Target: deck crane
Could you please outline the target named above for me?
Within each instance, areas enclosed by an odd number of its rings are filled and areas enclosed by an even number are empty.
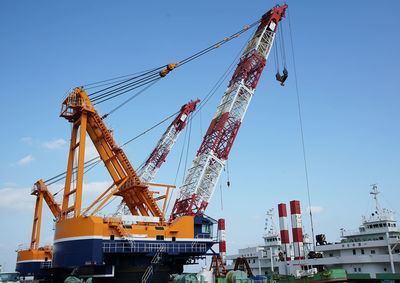
[[[62,103],[62,108],[60,116],[66,119],[73,124],[66,179],[61,213],[65,216],[72,212],[75,218],[84,215],[94,208],[90,215],[93,216],[113,195],[117,193],[124,198],[124,201],[133,215],[153,216],[163,218],[162,213],[153,198],[147,186],[142,183],[125,154],[122,148],[117,146],[110,132],[94,107],[83,88],[75,88]],[[114,181],[85,211],[81,211],[85,143],[86,143],[86,133],[89,135],[105,166]],[[77,179],[75,188],[71,188],[74,159],[76,150],[78,152]],[[70,198],[74,195],[75,197],[74,203],[70,206]],[[79,141],[77,141],[78,133],[79,129]]]
[[[263,70],[272,47],[279,21],[285,16],[285,11],[288,6],[283,6],[274,8],[262,16],[261,22],[256,32],[246,47],[244,52],[231,79],[208,129],[204,137],[203,141],[191,166],[187,172],[183,183],[180,189],[180,194],[174,205],[171,217],[173,219],[185,215],[199,215],[203,214],[213,194],[215,188],[241,124],[257,85],[258,81]]]
[[[205,210],[213,192],[265,64],[273,42],[278,23],[285,15],[286,6],[275,7],[262,16],[260,21],[246,27],[241,31],[183,60],[178,64],[168,65],[165,70],[150,71],[141,78],[135,81],[128,79],[90,97],[83,88],[74,88],[64,100],[60,116],[73,124],[63,199],[60,216],[55,223],[55,229],[52,265],[52,279],[56,282],[60,282],[68,276],[74,268],[79,267],[80,276],[94,277],[94,282],[137,282],[148,282],[153,278],[155,282],[168,282],[169,274],[183,272],[183,266],[205,255],[218,240],[213,237],[212,228],[217,222],[204,214]],[[143,81],[154,82],[158,76],[163,77],[170,71],[212,50],[229,41],[256,24],[260,25],[248,44],[201,145],[193,164],[186,175],[179,197],[175,203],[170,221],[166,221],[163,213],[149,189],[149,184],[142,181],[128,160],[122,148],[118,147],[102,118],[94,108],[94,104],[100,103],[143,85]],[[82,209],[82,198],[84,159],[84,153],[87,133],[114,182],[86,209]],[[112,196],[117,194],[121,196],[135,218],[131,221],[125,221],[118,217],[103,217],[96,214]],[[73,179],[75,156],[77,156],[76,183]],[[154,270],[160,267],[155,276]]]
[[[145,183],[150,183],[165,160],[166,157],[177,140],[182,130],[185,128],[189,115],[196,110],[196,106],[201,100],[197,100],[195,101],[191,101],[183,105],[180,110],[178,114],[164,133],[158,142],[156,146],[147,159],[142,167],[138,171],[138,175],[141,181]],[[126,207],[123,200],[117,211],[118,211],[117,215],[122,213],[127,214]],[[168,197],[169,187],[167,187],[166,195],[157,198],[156,200],[164,199]],[[165,210],[165,204],[163,208],[163,214]]]
[[[34,184],[30,195],[36,195],[36,201],[31,240],[29,249],[22,249],[18,250],[16,270],[22,274],[29,276],[39,276],[47,274],[42,270],[44,264],[51,262],[52,256],[52,246],[47,246],[39,247],[40,233],[42,214],[43,200],[45,201],[55,218],[59,216],[61,212],[61,208],[55,200],[53,196],[48,190],[45,184],[41,179]]]

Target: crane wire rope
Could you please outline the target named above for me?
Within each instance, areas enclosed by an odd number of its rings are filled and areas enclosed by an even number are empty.
[[[109,112],[102,116],[102,120],[103,119],[107,117],[113,113],[118,110],[123,106],[138,96],[151,87],[158,82],[160,78],[159,79],[154,81],[150,84],[144,88],[139,91],[134,95],[129,98],[114,108]]]
[[[82,85],[86,90],[100,87],[106,85],[108,85],[123,81],[125,80],[124,78],[130,77],[136,75],[148,72],[152,70],[154,68],[150,69],[133,73],[116,77],[104,80],[91,83],[89,83]],[[93,87],[88,87],[86,86],[91,86]],[[91,85],[96,85],[94,86]]]
[[[304,133],[303,128],[302,111],[298,83],[296,68],[295,60],[294,47],[292,31],[290,14],[288,9],[288,20],[290,33],[291,48],[292,58],[294,70],[295,85],[296,91],[297,104],[299,121],[300,127],[303,156],[305,175],[306,181],[307,193],[309,209],[310,220],[314,252],[315,250],[315,244],[314,229],[312,211],[310,192],[309,178],[305,146]]]
[[[87,84],[86,86],[96,85],[90,88],[96,88],[100,86],[95,84],[103,83],[112,84],[112,85],[89,94],[88,95],[91,99],[94,105],[99,104],[143,86],[154,81],[163,77],[160,71],[161,69],[169,66],[168,64],[163,66],[157,67],[144,72],[134,73],[135,74],[139,74],[132,77],[129,77],[129,75],[122,76],[107,80],[100,81],[95,83]],[[180,67],[189,62],[209,52],[234,39],[254,26],[260,22],[259,20],[244,28],[239,31],[212,45],[182,60],[175,66],[171,69]],[[121,81],[119,79],[127,77],[128,78]],[[170,71],[169,68],[167,73]],[[113,84],[113,82],[117,82]]]

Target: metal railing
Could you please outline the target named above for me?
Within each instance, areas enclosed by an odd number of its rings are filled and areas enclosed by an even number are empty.
[[[111,242],[103,243],[103,249],[102,247],[104,253],[155,253],[159,251],[165,245],[165,252],[170,254],[183,253],[202,253],[207,251],[207,247],[206,243],[197,243],[194,245],[191,243],[144,243],[136,242],[134,246],[129,241],[125,242]]]
[[[46,262],[42,262],[40,265],[40,269],[50,269],[52,264],[52,262],[50,261],[44,261]]]

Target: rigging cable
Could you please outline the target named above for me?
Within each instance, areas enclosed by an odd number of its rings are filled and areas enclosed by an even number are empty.
[[[291,44],[292,58],[294,70],[295,83],[296,91],[297,102],[299,122],[300,126],[301,138],[303,155],[305,175],[306,181],[308,201],[311,227],[314,252],[315,250],[315,242],[314,231],[312,211],[310,192],[307,161],[305,147],[304,135],[303,128],[302,115],[299,91],[298,84],[296,68],[295,60],[294,47],[292,32],[290,16],[290,14],[288,10],[288,15]]]
[[[153,85],[159,81],[160,80],[156,80],[149,85],[139,91],[134,95],[129,98],[123,102],[106,114],[102,116],[102,120],[103,119],[107,117],[111,114],[118,110],[123,106],[141,94],[149,88],[153,86]]]
[[[112,79],[100,81],[95,83],[87,84],[86,86],[96,85],[89,88],[98,88],[100,83],[106,83],[104,85],[112,84],[112,85],[89,94],[88,95],[91,99],[94,105],[99,104],[143,86],[163,77],[175,68],[177,68],[215,49],[237,37],[259,23],[261,21],[257,21],[252,24],[216,43],[186,58],[175,64],[170,64],[151,69],[147,71],[136,73],[133,74],[140,74],[120,81],[121,78],[129,77],[129,75],[117,77]],[[160,70],[166,67],[166,70]]]
[[[106,85],[108,85],[126,80],[123,78],[131,77],[131,76],[140,74],[148,72],[154,70],[152,69],[148,69],[150,70],[146,70],[133,73],[116,77],[109,79],[104,80],[86,84],[82,85],[84,86],[86,90],[100,87]],[[92,86],[92,87],[86,87],[88,86]],[[91,85],[95,85],[93,86]],[[105,84],[102,84],[103,83]]]

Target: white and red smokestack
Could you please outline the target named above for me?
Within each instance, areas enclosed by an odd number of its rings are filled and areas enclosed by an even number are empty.
[[[288,224],[287,215],[286,204],[282,203],[281,202],[278,206],[279,221],[280,229],[281,240],[282,248],[284,253],[284,257],[285,257],[287,261],[291,260],[290,253],[290,246],[289,235]]]
[[[224,264],[226,263],[226,240],[225,223],[225,219],[219,219],[218,222],[218,232],[219,246],[219,250],[220,256]]]
[[[300,203],[298,200],[294,200],[290,202],[291,217],[292,229],[293,241],[294,255],[294,259],[304,259],[303,233],[302,230],[302,219],[300,207]]]

